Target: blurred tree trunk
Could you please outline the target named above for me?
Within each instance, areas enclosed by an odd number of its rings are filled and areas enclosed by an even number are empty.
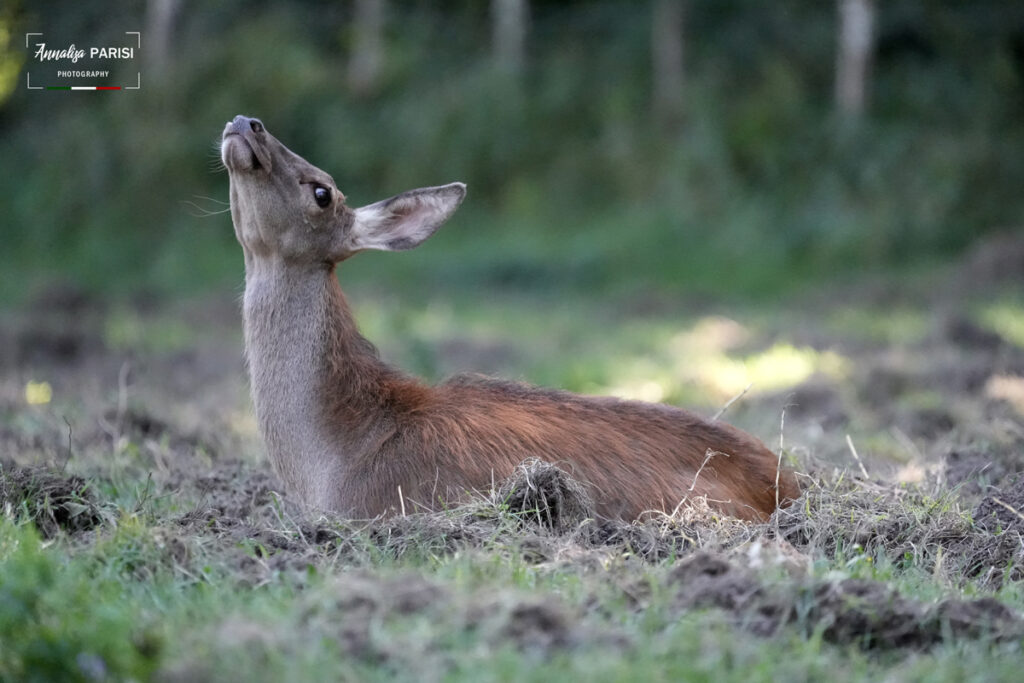
[[[153,71],[154,75],[159,77],[166,73],[169,63],[170,48],[177,18],[180,12],[181,6],[180,0],[150,0],[147,4],[146,16],[145,37],[149,62],[148,67]]]
[[[350,89],[357,95],[365,95],[373,92],[379,84],[383,63],[383,33],[386,9],[386,0],[356,0],[353,22],[353,47],[347,71],[347,78]]]
[[[874,28],[876,9],[875,0],[838,0],[838,45],[836,67],[836,103],[840,114],[849,119],[859,119],[866,108],[874,39]]]
[[[491,0],[492,38],[495,63],[499,69],[513,75],[521,74],[525,62],[525,45],[529,19],[529,0]]]
[[[658,124],[667,132],[677,129],[681,124],[684,117],[685,98],[684,47],[684,0],[654,0],[652,9],[651,44],[654,116]]]

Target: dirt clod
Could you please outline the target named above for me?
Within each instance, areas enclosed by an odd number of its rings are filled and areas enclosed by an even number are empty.
[[[509,611],[506,622],[500,633],[500,639],[514,642],[519,649],[546,652],[553,648],[564,647],[571,643],[573,625],[569,616],[560,604],[543,602],[525,602],[516,605]]]
[[[990,637],[996,639],[1016,638],[1024,631],[1024,621],[1013,611],[991,598],[976,600],[947,600],[935,606],[905,597],[882,582],[855,578],[836,580],[811,580],[794,584],[773,585],[754,572],[737,566],[721,555],[699,552],[685,560],[672,570],[669,579],[678,590],[674,604],[678,610],[717,608],[729,614],[736,623],[760,635],[771,635],[784,625],[792,625],[808,633],[820,631],[827,640],[841,644],[855,644],[864,649],[925,648],[948,639]]]
[[[848,422],[849,418],[840,393],[832,384],[819,378],[816,378],[803,383],[792,390],[776,397],[774,399],[786,405],[788,415],[793,419],[809,421],[813,420],[825,430],[835,430]]]
[[[992,533],[1004,533],[1011,532],[1024,533],[1024,476],[1009,486],[986,495],[979,503],[974,510],[973,517],[978,526]]]
[[[949,341],[963,348],[977,350],[985,352],[996,352],[1005,345],[1006,341],[998,334],[982,327],[964,315],[955,315],[948,318],[944,325],[944,332]]]
[[[499,486],[497,493],[498,499],[506,504],[510,512],[520,515],[525,522],[534,523],[555,531],[569,531],[585,520],[594,517],[594,505],[584,486],[557,466],[537,459],[532,459],[521,463],[514,473]]]
[[[904,598],[883,583],[861,579],[846,579],[839,582],[819,584],[813,591],[814,600],[807,621],[814,629],[824,625],[824,636],[833,642],[857,644],[866,649],[881,647],[924,647],[936,641],[940,635],[925,616],[926,608],[920,603]]]
[[[989,486],[1001,481],[1007,474],[1007,464],[999,458],[983,449],[971,447],[959,447],[950,450],[944,461],[945,477],[948,485],[958,487],[961,496],[970,495],[978,495]]]
[[[73,534],[90,530],[101,524],[108,516],[107,510],[96,500],[87,481],[81,477],[63,474],[42,468],[15,468],[0,470],[0,510],[10,509],[15,515],[21,508],[33,522],[45,538],[52,538],[62,531]]]

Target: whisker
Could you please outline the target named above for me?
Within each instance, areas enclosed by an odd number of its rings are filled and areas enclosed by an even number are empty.
[[[194,202],[187,200],[182,200],[179,202],[187,207],[197,210],[194,212],[189,210],[189,215],[198,218],[206,218],[225,213],[230,212],[230,207],[219,210],[212,211],[200,206]]]
[[[230,206],[230,203],[213,198],[199,195],[193,195],[194,198],[208,201],[225,206]]]
[[[223,142],[221,138],[216,138],[211,142],[209,157],[210,155],[210,172],[215,173],[227,170],[222,159],[222,148]]]

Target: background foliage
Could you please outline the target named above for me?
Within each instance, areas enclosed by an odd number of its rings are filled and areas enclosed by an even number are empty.
[[[0,14],[0,220],[3,224],[0,296],[16,301],[40,281],[70,279],[107,294],[204,292],[240,280],[241,262],[227,215],[200,219],[184,202],[199,196],[227,200],[227,174],[210,172],[222,123],[239,112],[260,117],[283,142],[332,174],[352,203],[367,203],[416,186],[464,180],[471,191],[457,221],[439,234],[415,267],[416,287],[515,286],[690,290],[749,293],[768,291],[835,271],[907,265],[953,254],[983,233],[1018,226],[1024,202],[1024,7],[1001,1],[926,3],[894,0],[880,4],[876,58],[868,115],[856,125],[837,118],[832,103],[837,8],[830,2],[689,2],[686,9],[684,120],[672,129],[657,125],[651,114],[650,9],[643,3],[533,1],[524,72],[518,78],[494,67],[487,2],[390,2],[383,71],[373,92],[355,95],[343,77],[353,42],[350,3],[316,1],[188,3],[175,28],[168,69],[143,69],[144,87],[138,92],[31,92],[23,88],[21,34],[41,27],[53,35],[87,35],[98,45],[144,23],[145,3],[7,2]],[[353,278],[386,262],[400,283],[409,260],[373,257],[352,268]]]

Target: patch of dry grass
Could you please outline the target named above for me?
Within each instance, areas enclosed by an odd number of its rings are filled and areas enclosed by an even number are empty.
[[[23,515],[32,521],[44,538],[52,538],[62,531],[72,534],[91,530],[102,524],[114,520],[114,510],[112,506],[99,501],[84,478],[40,467],[18,468],[0,468],[0,509],[8,516]]]

